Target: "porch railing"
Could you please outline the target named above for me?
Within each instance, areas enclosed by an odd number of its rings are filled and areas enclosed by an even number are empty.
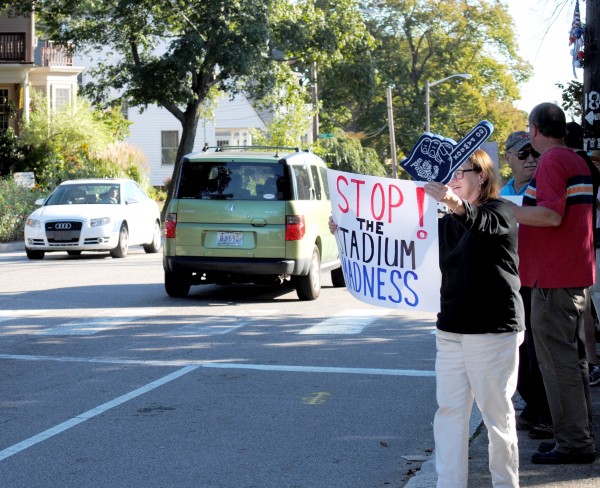
[[[58,44],[52,41],[45,40],[45,45],[42,49],[41,61],[43,66],[73,66],[73,51],[71,45]]]
[[[0,63],[22,63],[27,61],[26,56],[26,33],[0,33]]]

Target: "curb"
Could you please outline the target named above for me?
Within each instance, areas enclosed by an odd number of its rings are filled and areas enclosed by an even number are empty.
[[[6,252],[23,251],[25,250],[25,246],[23,241],[14,241],[16,242],[12,242],[0,243],[0,252]]]
[[[435,451],[432,451],[430,459],[424,462],[416,473],[408,482],[403,488],[431,488],[436,486],[437,482],[437,476],[435,460]],[[469,445],[478,437],[484,427],[482,415],[476,403],[474,403],[469,424]]]

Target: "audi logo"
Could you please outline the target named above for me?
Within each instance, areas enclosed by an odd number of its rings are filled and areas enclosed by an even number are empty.
[[[56,224],[55,225],[55,229],[58,230],[66,230],[71,229],[71,223],[58,223]]]

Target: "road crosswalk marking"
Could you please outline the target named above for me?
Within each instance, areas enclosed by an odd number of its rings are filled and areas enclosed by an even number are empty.
[[[336,316],[325,320],[298,333],[301,335],[335,335],[358,334],[360,333],[373,322],[380,318],[389,314],[391,310],[385,309],[358,309],[341,312]]]
[[[132,307],[107,310],[98,309],[86,317],[81,317],[49,327],[29,324],[25,325],[16,325],[4,334],[24,334],[50,336],[88,336],[111,330],[130,323],[172,312],[169,308],[138,308]],[[272,309],[257,309],[248,311],[245,316],[236,315],[237,310],[227,309],[214,316],[188,319],[184,325],[168,332],[171,337],[184,337],[222,335],[230,333],[249,325],[260,325],[262,318],[279,315],[279,311]],[[333,317],[328,318],[298,332],[299,335],[346,335],[359,334],[376,320],[389,314],[391,310],[371,308],[350,310],[342,312]],[[47,310],[0,310],[0,324],[17,319],[51,319],[61,312],[58,308]]]
[[[164,308],[128,308],[108,311],[88,318],[83,318],[71,321],[48,328],[39,330],[36,335],[45,335],[64,336],[75,335],[80,336],[93,335],[105,331],[110,330],[122,325],[137,321],[150,316],[156,316],[163,312]],[[114,315],[115,310],[119,315]]]

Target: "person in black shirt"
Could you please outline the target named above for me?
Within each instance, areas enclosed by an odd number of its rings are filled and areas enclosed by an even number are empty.
[[[448,185],[432,182],[425,184],[426,194],[447,205],[451,213],[439,220],[440,267],[442,275],[440,312],[437,319],[436,392],[438,407],[434,422],[436,465],[438,475],[437,488],[466,488],[468,473],[468,429],[473,400],[478,404],[488,431],[490,460],[489,464],[493,486],[518,488],[518,453],[515,417],[512,397],[516,389],[519,347],[523,340],[524,315],[518,271],[517,224],[510,206],[499,199],[499,180],[490,157],[483,150],[477,150],[454,174]]]

